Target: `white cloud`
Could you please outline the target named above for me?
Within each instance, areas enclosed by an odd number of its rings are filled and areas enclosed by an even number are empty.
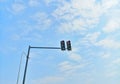
[[[107,72],[106,75],[106,77],[114,77],[118,75],[118,72],[116,71],[110,71],[112,72]]]
[[[76,47],[79,49],[83,50],[84,49],[88,49],[84,51],[90,51],[92,53],[94,52],[90,50],[94,49],[90,47],[92,47],[96,46],[96,42],[98,41],[100,36],[101,36],[101,32],[94,32],[92,33],[93,32],[86,34],[80,39],[76,42]],[[75,51],[78,52],[79,52],[79,50]]]
[[[102,14],[102,12],[100,4],[95,4],[95,0],[88,0],[90,1],[84,0],[85,1],[81,0],[71,0],[73,1],[66,3],[65,1],[64,6],[63,4],[61,8],[61,6],[56,9],[53,14],[53,16],[57,18],[59,20],[63,20],[65,21],[60,24],[60,29],[59,27],[60,32],[69,32],[80,31],[82,32],[90,28],[92,28],[98,24],[99,20],[99,18]]]
[[[23,12],[25,9],[26,8],[24,4],[20,3],[13,3],[11,7],[11,9],[9,9],[11,13],[12,12],[13,14],[17,14]]]
[[[90,1],[84,0],[85,1],[81,0],[77,1],[79,0],[72,0],[70,4],[67,3],[65,3],[65,6],[61,7],[64,8],[65,11],[63,11],[63,14],[66,13],[66,12],[71,14],[71,16],[77,17],[75,16],[80,16],[85,18],[86,17],[91,18],[95,18],[100,16],[101,14],[101,8],[100,4],[96,4],[95,1],[96,0],[88,0]],[[66,5],[67,4],[67,7]]]
[[[77,12],[79,16],[80,15],[87,18],[94,18],[99,17],[102,13],[100,4],[96,3],[96,1],[94,0],[88,0],[90,1],[86,0],[78,0],[80,1],[76,0],[72,0],[72,7],[78,10]]]
[[[71,70],[73,67],[70,62],[66,61],[63,62],[59,64],[60,70],[60,71],[64,72],[65,71]]]
[[[59,31],[63,33],[68,32],[68,33],[71,32],[83,31],[87,29],[83,26],[85,25],[84,21],[80,20],[81,19],[77,19],[75,20],[71,21],[73,22],[68,22],[62,23],[60,24]]]
[[[61,6],[57,6],[59,7],[53,12],[53,16],[58,20],[63,21],[60,24],[60,26],[58,30],[63,33],[64,33],[68,32],[66,33],[72,32],[79,31],[83,33],[84,32],[90,28],[95,28],[98,24],[102,15],[107,14],[110,10],[112,8],[117,6],[119,2],[119,0],[114,0],[116,1],[110,0],[111,1],[102,0],[101,2],[97,3],[96,0],[72,0],[69,2],[64,2]],[[117,24],[112,24],[115,25]],[[113,29],[112,27],[111,29]]]
[[[109,53],[105,53],[100,56],[104,59],[107,59],[111,57],[111,54]]]
[[[115,59],[111,61],[110,62],[108,65],[107,69],[106,70],[108,71],[105,72],[107,77],[116,77],[120,75],[119,72],[120,59],[120,58],[116,58],[115,56]]]
[[[70,59],[74,61],[79,62],[83,59],[82,58],[79,54],[74,53],[70,53],[72,54],[69,54],[69,59]]]
[[[29,5],[33,7],[34,6],[39,6],[40,4],[39,0],[29,0]]]
[[[120,30],[120,22],[117,21],[112,19],[113,20],[108,21],[108,22],[103,29],[104,32],[109,33],[117,31],[119,28]]]
[[[61,72],[65,73],[69,75],[70,74],[74,74],[75,72],[76,71],[81,69],[82,68],[83,68],[89,64],[90,63],[79,64],[81,63],[76,64],[69,61],[64,61],[62,62],[58,65],[58,66]]]
[[[49,28],[49,27],[52,23],[51,19],[49,17],[48,19],[48,14],[47,14],[43,12],[37,12],[31,16],[32,21],[35,22],[34,28],[38,29],[39,30],[45,29]]]
[[[113,59],[112,64],[117,65],[115,64],[120,64],[120,58],[118,58],[114,60]]]
[[[65,79],[64,77],[56,76],[47,76],[49,77],[45,77],[31,81],[32,83],[29,84],[58,84],[62,83]]]
[[[23,40],[23,41],[32,41],[33,42],[34,41],[34,42],[39,42],[40,41],[40,39],[42,40],[42,37],[41,34],[32,32],[32,30],[29,30],[29,28],[26,28],[26,30],[22,30],[22,32],[21,33],[16,33],[11,36],[11,38],[12,40]],[[31,33],[31,35],[28,34]],[[31,33],[32,32],[32,33]]]
[[[47,5],[56,0],[44,0]]]
[[[29,17],[29,21],[27,20],[22,20],[18,21],[18,24],[24,27],[22,28],[16,32],[14,32],[14,34],[10,37],[14,40],[21,40],[21,39],[25,41],[39,42],[42,37],[40,33],[36,31],[43,31],[49,28],[49,27],[52,23],[52,21],[48,16],[46,13],[42,12],[35,12],[33,15],[29,16],[27,17]]]
[[[98,41],[98,37],[102,34],[99,32],[93,32],[95,33],[90,33],[86,35],[83,39],[83,42],[87,41],[85,42],[89,41],[88,42],[93,44],[96,43],[97,39]]]
[[[110,40],[110,38],[106,38],[106,39],[101,40],[95,44],[98,46],[100,46],[104,48],[112,49],[116,49],[120,48],[120,42],[118,42],[111,38]]]
[[[119,0],[113,0],[115,1],[111,0],[102,0],[102,4],[104,5],[102,5],[105,10],[106,8],[106,10],[119,4]]]

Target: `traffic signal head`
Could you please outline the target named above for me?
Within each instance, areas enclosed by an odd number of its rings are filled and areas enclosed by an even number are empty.
[[[63,40],[60,42],[61,46],[61,50],[66,50],[65,45],[65,41]]]
[[[71,47],[71,42],[69,41],[66,42],[67,46],[67,50],[69,51],[73,49]]]

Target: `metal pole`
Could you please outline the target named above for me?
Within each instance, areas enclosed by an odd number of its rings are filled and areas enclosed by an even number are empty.
[[[58,47],[33,47],[29,46],[27,55],[25,67],[24,73],[23,82],[22,84],[25,84],[26,75],[28,63],[30,51],[31,48],[35,48],[38,49],[36,48],[43,49],[62,49]]]
[[[33,47],[29,46],[27,55],[26,59],[25,70],[24,70],[23,83],[21,84],[25,84],[26,75],[28,63],[30,51],[30,49],[34,48],[37,49],[62,49],[59,47]]]
[[[59,47],[29,47],[31,48],[42,49],[62,49]]]
[[[23,83],[24,84],[25,84],[25,81],[27,69],[28,62],[30,50],[31,47],[29,46],[27,55],[26,60],[25,68],[24,72]]]
[[[23,56],[25,53],[24,51],[21,55],[20,64],[19,65],[19,69],[18,73],[17,80],[16,84],[20,83],[19,82],[20,73],[21,69],[22,60]]]

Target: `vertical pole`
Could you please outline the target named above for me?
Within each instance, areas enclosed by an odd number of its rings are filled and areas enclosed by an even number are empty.
[[[25,54],[24,51],[21,55],[20,64],[19,65],[19,69],[18,73],[17,80],[16,84],[20,83],[19,82],[20,73],[21,69],[21,65],[23,56]]]
[[[26,62],[25,67],[23,80],[23,84],[25,84],[26,75],[28,63],[30,50],[30,46],[29,46],[27,55],[26,60]]]

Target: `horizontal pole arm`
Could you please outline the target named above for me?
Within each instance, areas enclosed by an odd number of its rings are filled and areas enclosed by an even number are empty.
[[[31,48],[35,48],[38,49],[36,48],[41,49],[62,49],[59,47],[29,47]]]

